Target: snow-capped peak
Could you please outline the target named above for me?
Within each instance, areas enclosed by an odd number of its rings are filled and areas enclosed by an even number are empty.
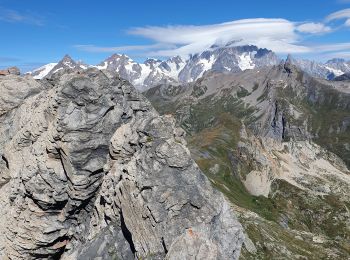
[[[41,79],[47,75],[57,64],[58,63],[50,63],[36,69],[31,72],[27,73],[31,75],[32,75],[34,79]]]
[[[350,72],[350,61],[345,61],[347,60],[337,58],[329,60],[325,63],[307,60],[300,59],[296,59],[290,56],[289,57],[290,62],[309,74],[315,77],[323,78],[331,80],[339,76]]]
[[[107,70],[111,75],[115,74],[129,81],[141,90],[146,89],[160,83],[169,82],[192,82],[203,76],[205,72],[210,70],[235,72],[270,65],[278,64],[279,60],[273,52],[253,46],[236,46],[227,45],[222,47],[217,46],[206,51],[192,55],[186,60],[179,56],[175,56],[163,61],[157,59],[149,58],[143,63],[138,63],[127,56],[123,54],[113,54],[95,67],[101,70]],[[47,65],[46,70],[39,75],[42,77],[49,76],[63,69],[85,69],[91,66],[79,62],[75,62],[70,56],[66,55],[58,64]]]

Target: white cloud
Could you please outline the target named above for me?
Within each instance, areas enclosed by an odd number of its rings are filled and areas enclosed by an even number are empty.
[[[187,25],[189,26],[153,26],[134,28],[129,30],[127,33],[152,40],[154,44],[147,45],[104,47],[89,45],[78,45],[74,47],[84,51],[95,52],[133,52],[138,51],[140,56],[173,56],[178,55],[185,56],[205,50],[214,44],[223,45],[229,42],[235,42],[231,45],[248,45],[248,44],[270,49],[278,53],[306,53],[310,51],[308,47],[300,45],[300,36],[296,29],[296,23],[283,19],[272,19],[259,18],[255,19],[247,19],[239,20],[218,24],[199,26]],[[316,23],[313,28],[307,28],[303,30],[308,29],[308,33],[313,33],[327,30],[327,27],[321,28]]]
[[[300,32],[305,33],[318,34],[330,32],[332,30],[331,27],[325,25],[321,23],[315,23],[311,22],[309,23],[305,23],[298,26],[297,29]]]
[[[347,19],[345,23],[345,25],[350,27],[350,19]]]
[[[284,19],[270,19],[259,18],[255,19],[247,19],[218,24],[201,26],[177,26],[155,27],[144,27],[131,29],[128,33],[147,38],[159,43],[176,45],[177,48],[158,49],[150,54],[157,56],[162,56],[185,55],[203,50],[208,48],[214,44],[226,44],[227,42],[236,41],[236,45],[253,44],[263,48],[271,49],[278,53],[294,53],[307,52],[308,48],[297,44],[299,37],[295,31],[295,27],[294,23]]]
[[[350,8],[346,9],[345,9],[332,13],[326,17],[326,22],[329,22],[335,20],[350,18]]]
[[[174,47],[167,44],[154,44],[150,45],[133,45],[108,47],[106,46],[84,45],[75,45],[74,47],[79,50],[83,51],[101,53],[121,52],[125,52],[129,51],[133,52],[134,51],[145,51],[155,49],[170,47]]]
[[[329,44],[319,45],[313,47],[313,52],[316,53],[334,52],[348,50],[350,51],[350,43],[337,43],[333,44]]]
[[[44,25],[43,20],[35,15],[28,13],[22,14],[24,13],[20,13],[17,11],[8,9],[0,7],[0,21],[3,21],[11,23],[24,23],[31,24],[39,26],[43,26]]]
[[[324,58],[330,59],[335,58],[350,59],[350,49],[349,51],[341,52],[337,52],[327,53],[325,56],[324,54]]]
[[[249,45],[255,45],[261,48],[267,48],[279,54],[319,54],[333,52],[346,52],[350,51],[350,43],[339,43],[324,45],[305,43],[309,36],[315,35],[319,36],[326,33],[334,32],[338,29],[333,29],[329,24],[317,22],[295,22],[279,18],[258,18],[254,19],[245,19],[216,24],[199,26],[189,25],[161,26],[150,26],[133,28],[128,31],[129,34],[147,39],[154,43],[147,45],[136,45],[109,47],[105,47],[90,45],[80,45],[74,46],[80,50],[92,52],[131,52],[139,56],[158,57],[167,57],[179,55],[185,57],[190,54],[198,53],[208,49],[214,44],[223,46],[230,42],[230,46]],[[350,15],[350,9],[345,9],[331,14],[324,20],[329,22]],[[346,22],[350,26],[350,17]]]

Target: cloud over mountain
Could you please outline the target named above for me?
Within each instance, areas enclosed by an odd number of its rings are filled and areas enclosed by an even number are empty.
[[[131,52],[139,56],[167,57],[179,55],[184,56],[205,50],[214,45],[223,46],[229,43],[230,46],[247,45],[254,45],[264,48],[270,49],[279,54],[285,54],[289,53],[296,54],[325,53],[336,51],[340,51],[344,52],[349,51],[349,43],[334,43],[330,44],[310,43],[309,38],[315,36],[322,37],[322,35],[329,34],[339,29],[331,27],[330,23],[335,20],[348,18],[344,25],[350,25],[350,9],[345,9],[331,14],[325,18],[324,23],[311,21],[303,22],[297,22],[279,18],[259,18],[235,20],[223,23],[204,25],[183,25],[151,26],[137,27],[127,30],[128,34],[146,39],[152,43],[144,45],[113,46],[77,45],[75,47],[80,50],[90,52]]]

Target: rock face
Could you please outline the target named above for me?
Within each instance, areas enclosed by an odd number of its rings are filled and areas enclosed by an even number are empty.
[[[0,79],[0,92],[5,93],[6,99],[0,99],[0,203],[2,210],[0,214],[0,255],[2,259],[35,259],[39,258],[60,259],[131,259],[136,258],[159,259],[238,259],[243,238],[242,229],[222,194],[212,188],[210,183],[191,158],[185,142],[183,129],[175,127],[174,118],[167,116],[159,116],[146,99],[127,82],[118,78],[110,79],[97,69],[88,69],[83,72],[72,72],[63,70],[47,80],[37,82],[29,78],[10,76]]]

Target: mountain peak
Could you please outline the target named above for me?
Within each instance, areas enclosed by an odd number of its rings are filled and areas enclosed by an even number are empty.
[[[121,61],[133,61],[130,57],[124,54],[120,54],[116,53],[112,55],[111,56],[104,60],[104,62],[110,62],[115,63]]]
[[[65,54],[63,58],[62,57],[61,61],[74,61],[69,54]]]
[[[288,54],[287,56],[286,63],[289,63],[287,62],[292,63],[294,59],[291,54]]]
[[[72,59],[70,55],[66,54],[59,62],[58,64],[62,65],[63,66],[67,66],[71,68],[75,66],[77,63]]]
[[[109,57],[107,58],[108,60],[111,59],[117,59],[122,57],[123,55],[124,54],[119,54],[115,53],[113,54]]]
[[[199,53],[190,55],[187,61],[180,56],[175,56],[163,61],[158,59],[149,58],[143,63],[138,63],[134,61],[125,54],[119,54],[115,53],[94,67],[102,70],[106,70],[113,74],[116,74],[129,81],[137,87],[142,89],[151,87],[162,82],[192,82],[203,76],[208,71],[225,71],[235,72],[267,66],[276,65],[281,61],[271,50],[261,49],[253,45],[233,46],[237,41],[231,42],[232,46],[225,46],[209,49]],[[67,53],[59,63],[52,68],[51,65],[41,69],[40,77],[49,76],[63,69],[85,69],[91,66],[73,60]]]

